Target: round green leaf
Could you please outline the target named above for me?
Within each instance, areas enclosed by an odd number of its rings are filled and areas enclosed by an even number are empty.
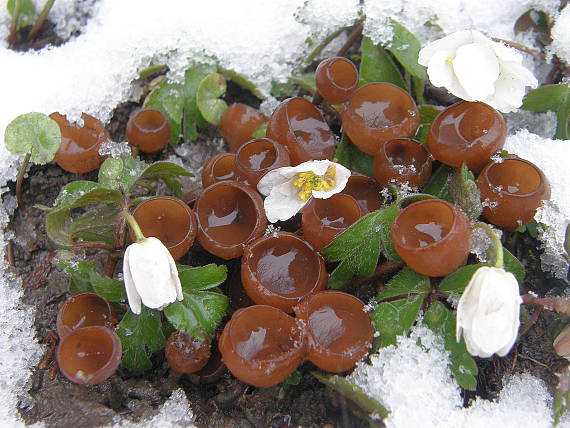
[[[219,125],[222,114],[227,109],[227,105],[225,101],[218,98],[226,92],[226,83],[225,78],[220,74],[214,73],[208,75],[201,81],[196,94],[196,102],[199,110],[205,120],[214,125]]]
[[[7,150],[14,154],[31,152],[31,159],[33,163],[42,164],[52,161],[61,144],[61,133],[58,124],[47,116],[41,113],[32,112],[18,116],[6,127],[5,134],[5,143]]]

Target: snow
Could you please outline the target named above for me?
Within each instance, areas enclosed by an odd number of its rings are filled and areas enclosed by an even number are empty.
[[[557,18],[551,32],[553,38],[553,42],[551,46],[552,51],[561,59],[567,63],[570,64],[570,8],[567,7],[562,10],[560,14]]]

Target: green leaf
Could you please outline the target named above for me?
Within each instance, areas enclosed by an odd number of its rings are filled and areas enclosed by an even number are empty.
[[[437,115],[443,111],[440,107],[432,105],[425,104],[418,107],[420,118],[420,124],[428,125],[432,123]]]
[[[316,86],[315,73],[305,73],[298,76],[294,76],[290,77],[290,81],[305,90],[311,94],[315,94],[317,90]]]
[[[408,72],[419,79],[426,80],[427,78],[426,68],[422,66],[418,63],[418,58],[421,45],[414,35],[398,22],[392,19],[389,19],[389,23],[393,32],[393,37],[391,41],[386,47],[394,56],[404,68]]]
[[[411,296],[411,297],[378,304],[371,314],[371,318],[376,330],[380,335],[376,343],[381,347],[397,344],[397,336],[404,335],[408,332],[417,318],[425,297],[424,295]]]
[[[226,91],[226,82],[224,76],[215,72],[205,77],[200,83],[197,90],[196,101],[199,111],[206,120],[213,125],[219,125],[222,114],[228,107],[224,100],[219,99]]]
[[[451,274],[446,277],[441,281],[437,287],[439,291],[448,292],[456,292],[461,294],[464,290],[468,284],[474,274],[480,267],[489,266],[491,265],[487,264],[481,263],[479,264],[467,265],[460,268]]]
[[[47,116],[41,113],[32,112],[18,116],[6,126],[4,138],[7,150],[14,154],[27,153],[31,152],[31,161],[36,164],[44,164],[53,160],[61,144],[61,133],[58,124],[53,120]]]
[[[389,411],[385,408],[376,400],[370,397],[363,389],[347,380],[346,378],[336,375],[327,375],[313,370],[312,375],[318,379],[322,383],[334,391],[342,395],[360,408],[372,419],[384,419],[389,415]]]
[[[332,272],[329,277],[328,282],[328,287],[332,289],[342,289],[349,283],[353,276],[353,270],[351,266],[347,260],[343,260]]]
[[[173,163],[164,161],[159,161],[150,165],[144,170],[140,176],[139,180],[162,180],[171,191],[178,195],[182,194],[182,184],[178,181],[179,177],[184,176],[189,177],[194,176],[182,167]]]
[[[453,169],[447,165],[441,164],[437,170],[432,175],[430,179],[423,189],[424,193],[432,195],[438,198],[443,200],[450,201],[449,189],[449,185],[450,177],[453,172]]]
[[[396,260],[400,262],[401,258],[394,248],[391,237],[392,226],[396,218],[400,212],[400,210],[396,203],[383,209],[383,214],[378,219],[378,224],[380,237],[382,245],[382,254],[389,260]]]
[[[508,272],[512,273],[518,281],[519,285],[523,284],[526,273],[525,269],[521,262],[509,251],[503,247],[503,253],[504,269]]]
[[[174,302],[165,308],[163,312],[171,324],[178,330],[185,331],[192,337],[201,337],[205,333],[211,337],[214,335],[217,326],[226,313],[229,307],[228,297],[220,293],[207,291],[188,291],[184,290],[184,300]]]
[[[392,278],[385,286],[381,293],[375,298],[379,301],[398,296],[408,296],[414,294],[427,294],[430,290],[430,280],[427,276],[417,273],[408,267],[405,267]]]
[[[386,82],[394,84],[405,90],[409,90],[397,66],[391,58],[382,47],[375,45],[369,37],[363,36],[361,44],[361,49],[362,55],[359,73],[360,79],[359,86],[373,82]]]
[[[120,338],[123,350],[123,354],[121,365],[134,373],[140,374],[144,371],[152,368],[152,364],[149,357],[150,355],[163,349],[166,342],[166,338],[163,331],[160,315],[160,311],[153,310],[142,306],[140,315],[135,314],[129,310],[118,325],[117,334]]]
[[[58,260],[55,262],[55,266],[60,269],[65,271],[71,278],[70,293],[75,294],[86,292],[92,292],[93,290],[91,282],[91,272],[96,271],[96,266],[95,262],[82,260],[83,261],[79,261],[71,259],[69,260]]]
[[[67,231],[69,242],[90,241],[101,241],[113,246],[114,240],[114,232],[120,210],[119,206],[113,205],[102,205],[91,208],[79,217],[69,218],[66,221],[65,230],[61,230],[62,233]]]
[[[476,390],[477,384],[476,376],[478,372],[477,365],[467,350],[463,339],[458,343],[456,340],[456,318],[440,301],[434,301],[424,315],[423,322],[433,331],[437,334],[443,337],[445,349],[450,352],[450,368],[456,380],[461,387],[467,390]]]
[[[277,98],[287,98],[292,97],[297,95],[298,89],[296,85],[290,80],[283,82],[278,82],[274,80],[271,85],[271,95]]]
[[[145,103],[145,107],[161,111],[167,117],[171,130],[171,138],[170,143],[176,145],[180,138],[184,104],[184,89],[182,85],[165,80],[150,93]]]
[[[36,13],[35,6],[32,0],[20,0],[20,12],[18,21],[17,28],[20,29],[33,24],[34,23],[35,13]],[[15,5],[15,0],[8,0],[6,7],[10,15],[13,17]]]
[[[299,385],[302,379],[302,374],[299,370],[295,370],[285,381],[286,383],[290,385],[295,386]]]
[[[567,255],[570,256],[570,223],[569,223],[566,228],[565,234],[564,245],[564,249]]]
[[[101,165],[99,169],[98,176],[98,182],[100,186],[105,188],[119,190],[121,189],[121,180],[123,176],[124,168],[124,162],[122,158],[107,158]]]
[[[94,270],[91,270],[89,278],[94,292],[109,301],[114,302],[119,302],[123,301],[127,298],[123,281],[103,276],[98,273]]]
[[[428,136],[429,130],[429,125],[420,125],[416,134],[413,138],[421,144],[424,144],[426,141]]]
[[[193,291],[210,289],[219,285],[225,281],[227,277],[227,267],[224,265],[209,264],[201,267],[194,267],[179,265],[177,265],[178,272],[183,291],[189,292]]]
[[[463,163],[459,171],[453,173],[449,182],[449,192],[452,202],[457,206],[462,209],[470,221],[475,221],[481,216],[483,208],[480,198],[480,192],[474,179],[472,174],[467,167],[465,163]]]
[[[373,158],[369,155],[364,153],[353,144],[345,134],[343,134],[334,154],[334,161],[346,167],[352,171],[358,172],[373,178],[374,176],[373,165]]]
[[[545,85],[527,94],[523,100],[522,109],[538,112],[554,111],[557,115],[557,127],[554,139],[569,139],[570,97],[570,86],[566,83],[557,84]]]
[[[559,424],[563,415],[568,412],[570,404],[570,370],[566,367],[555,374],[558,376],[558,383],[555,390],[554,397],[554,401],[552,411],[555,427]]]
[[[215,65],[197,63],[186,71],[184,83],[184,101],[183,124],[183,137],[185,142],[194,141],[198,138],[197,128],[202,126],[206,123],[196,104],[196,96],[199,84],[206,76],[216,71]]]
[[[230,70],[220,67],[218,67],[219,72],[229,77],[230,81],[231,80],[243,88],[251,92],[255,96],[260,99],[263,100],[267,98],[255,85],[252,81],[249,80],[244,76],[232,70]],[[211,72],[212,74],[215,70]]]
[[[257,138],[265,138],[266,136],[267,129],[268,125],[268,122],[266,122],[256,127],[256,128],[252,134],[251,137],[252,139]]]

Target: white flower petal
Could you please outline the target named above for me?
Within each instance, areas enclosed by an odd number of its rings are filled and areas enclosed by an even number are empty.
[[[499,64],[496,56],[493,50],[489,47],[485,45],[472,43],[464,45],[457,49],[456,55],[453,64],[454,71],[460,84],[470,97],[477,100],[482,100],[486,98],[494,92],[494,84],[499,76]]]
[[[433,56],[439,51],[450,51],[455,52],[455,50],[463,44],[471,42],[472,38],[472,32],[468,29],[463,31],[455,32],[443,38],[430,43],[420,50],[418,60],[420,65],[427,66]]]
[[[141,299],[138,293],[130,271],[130,253],[131,245],[126,249],[123,261],[123,277],[125,285],[125,288],[128,300],[129,306],[132,312],[138,315],[141,313]]]
[[[270,195],[271,189],[284,183],[290,180],[299,172],[298,167],[283,167],[272,170],[268,172],[262,177],[258,183],[257,188],[260,193],[265,196]]]
[[[316,198],[322,199],[326,199],[342,191],[346,186],[351,175],[351,171],[345,167],[339,164],[335,164],[335,186],[330,190],[326,191],[322,191],[312,190],[312,196]]]
[[[272,188],[271,192],[264,202],[264,206],[267,218],[270,223],[287,220],[297,214],[307,202],[300,199],[298,195],[299,188],[298,190],[291,181]]]

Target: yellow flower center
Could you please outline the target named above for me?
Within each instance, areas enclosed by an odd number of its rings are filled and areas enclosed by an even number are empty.
[[[320,191],[327,191],[332,189],[335,185],[334,176],[335,178],[336,169],[334,165],[330,165],[324,175],[320,176],[311,171],[303,172],[298,173],[292,184],[301,190],[298,193],[299,198],[303,201],[307,201],[311,196],[313,190]]]
[[[454,58],[448,57],[445,60],[447,63],[452,64],[454,60]]]

